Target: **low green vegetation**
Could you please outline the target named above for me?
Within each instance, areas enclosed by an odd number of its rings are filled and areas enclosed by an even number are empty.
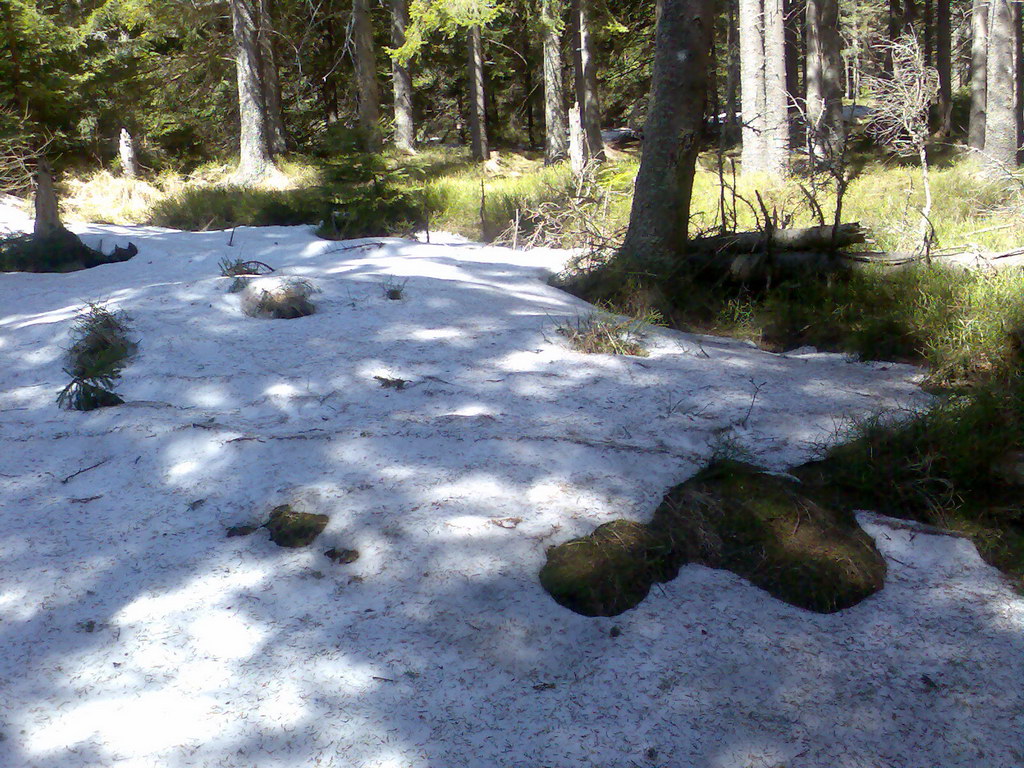
[[[725,460],[716,462],[667,493],[648,524],[619,520],[598,527],[592,535],[550,548],[539,580],[556,601],[583,615],[616,615],[640,603],[654,583],[674,579],[682,565],[690,562],[733,571],[782,601],[824,614],[848,607],[883,588],[886,562],[849,512],[817,503],[805,495],[799,483],[735,461]]]
[[[555,329],[558,334],[565,337],[570,347],[579,352],[594,354],[610,354],[640,356],[648,356],[643,344],[644,330],[647,326],[657,323],[659,319],[656,315],[632,316],[622,316],[597,312],[560,323]]]

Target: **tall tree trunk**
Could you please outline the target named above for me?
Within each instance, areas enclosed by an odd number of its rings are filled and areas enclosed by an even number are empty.
[[[1016,91],[1016,77],[1014,65],[1015,30],[1014,25],[1014,0],[992,0],[990,7],[987,67],[985,143],[984,155],[995,173],[1016,167],[1017,140]]]
[[[783,0],[784,14],[785,76],[786,90],[790,97],[787,101],[787,110],[791,118],[796,116],[798,105],[804,101],[806,94],[801,94],[800,64],[801,60],[801,28],[805,13],[805,0]],[[796,135],[797,120],[789,119],[790,143],[798,143],[800,138]]]
[[[35,216],[33,233],[38,238],[44,238],[66,230],[60,220],[58,203],[53,180],[53,169],[46,160],[39,160],[36,167],[35,178],[36,182],[35,199]]]
[[[921,34],[923,46],[923,58],[925,66],[933,66],[933,59],[932,0],[923,0],[923,8],[921,30]]]
[[[413,87],[411,75],[408,65],[392,59],[392,73],[394,108],[394,144],[400,152],[412,155],[415,151],[415,138],[412,101]],[[392,20],[392,46],[397,49],[406,42],[406,32],[409,22],[408,0],[391,0]]]
[[[605,158],[604,146],[601,134],[601,117],[595,65],[589,28],[590,0],[574,0],[573,15],[575,38],[575,83],[577,100],[580,106],[582,123],[586,140],[587,162],[603,162]]]
[[[783,174],[788,164],[789,131],[788,124],[788,94],[786,89],[784,12],[782,0],[764,0],[765,35],[764,40],[766,143],[766,171],[776,175]]]
[[[562,0],[541,0],[541,12],[540,19],[543,53],[544,106],[545,126],[545,163],[550,164],[564,160],[568,152],[567,118],[565,108],[561,48],[561,32]]]
[[[484,80],[482,42],[481,29],[478,25],[468,28],[468,65],[469,115],[472,155],[474,159],[481,162],[487,160],[490,156],[487,137],[486,126]]]
[[[936,67],[939,79],[939,89],[937,106],[938,114],[938,136],[943,137],[948,136],[951,130],[952,98],[951,22],[950,15],[950,0],[936,0]]]
[[[744,120],[742,160],[744,173],[762,171],[774,175],[784,174],[788,160],[788,95],[786,89],[784,18],[782,0],[740,0],[740,35],[741,87]]]
[[[261,85],[267,120],[266,126],[268,143],[272,154],[283,153],[287,147],[287,140],[284,126],[280,83],[275,52],[273,13],[273,0],[259,0],[258,15],[258,31]]]
[[[807,0],[806,35],[807,45],[806,98],[809,138],[815,155],[819,158],[828,160],[836,157],[844,141],[844,129],[842,114],[843,75],[839,26],[839,0]]]
[[[690,201],[696,159],[703,127],[707,89],[707,64],[713,24],[714,0],[665,0],[656,35],[656,49],[653,76],[653,98],[645,127],[645,141],[632,204],[629,228],[620,252],[621,257],[633,264],[663,264],[679,254],[686,243]]]
[[[970,108],[968,145],[973,149],[982,150],[985,144],[985,133],[987,90],[988,17],[989,13],[989,0],[973,0],[971,21],[972,43],[971,49],[970,90],[971,104]]]
[[[742,142],[741,162],[744,174],[765,170],[766,156],[765,105],[764,21],[761,0],[739,0],[740,75]]]
[[[888,42],[892,42],[898,39],[901,33],[902,12],[899,0],[888,0],[887,35]],[[891,49],[886,47],[884,56],[883,69],[887,75],[892,75],[893,71],[893,65]]]
[[[126,128],[122,127],[119,134],[119,156],[121,164],[123,176],[130,179],[136,178],[139,174],[139,166],[134,146],[134,142],[132,137]]]
[[[236,47],[236,63],[240,120],[240,159],[236,179],[244,184],[260,182],[274,170],[268,141],[266,111],[263,99],[256,16],[256,10],[251,0],[230,0],[232,15],[234,40]]]
[[[1015,115],[1017,123],[1017,163],[1020,164],[1022,157],[1022,144],[1024,144],[1024,121],[1022,121],[1021,109],[1024,104],[1024,67],[1022,63],[1024,59],[1024,37],[1022,37],[1021,23],[1022,19],[1020,2],[1014,2],[1013,6],[1014,18],[1013,24],[1014,34],[1014,55],[1013,64],[1015,76]]]
[[[378,152],[382,149],[383,141],[380,123],[380,96],[376,74],[376,59],[373,43],[373,30],[369,10],[369,0],[353,0],[353,30],[356,74],[358,91],[358,113],[360,130],[362,134],[363,148],[369,152]]]
[[[727,0],[726,23],[726,50],[727,54],[726,65],[725,101],[726,113],[726,123],[732,130],[730,135],[734,138],[739,116],[738,92],[740,63],[739,61],[737,41],[738,34],[736,14],[737,10],[736,0]]]

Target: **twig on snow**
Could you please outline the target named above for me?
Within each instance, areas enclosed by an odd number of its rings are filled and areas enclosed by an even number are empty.
[[[110,456],[93,465],[77,471],[70,475],[64,478],[60,481],[62,484],[66,484],[72,479],[84,473],[101,466],[110,461]]]

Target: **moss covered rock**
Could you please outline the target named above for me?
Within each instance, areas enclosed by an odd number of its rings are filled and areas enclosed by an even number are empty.
[[[600,526],[591,535],[551,548],[545,565],[540,572],[540,582],[556,601],[578,613],[589,616],[618,614],[634,606],[645,598],[653,582],[671,579],[679,567],[671,561],[673,554],[647,525],[625,520],[617,520]]]
[[[277,507],[272,511],[269,519],[265,526],[270,533],[271,541],[283,547],[296,548],[310,545],[327,525],[329,519],[327,515],[297,512],[289,505],[282,505]]]
[[[872,541],[862,530],[851,513],[823,506],[803,494],[799,483],[738,462],[719,461],[667,493],[647,525],[620,520],[600,526],[592,535],[551,548],[540,577],[543,587],[561,604],[583,615],[615,615],[636,605],[646,596],[652,584],[674,578],[682,565],[690,562],[730,570],[783,601],[813,611],[828,613],[853,605],[882,588],[887,566]]]

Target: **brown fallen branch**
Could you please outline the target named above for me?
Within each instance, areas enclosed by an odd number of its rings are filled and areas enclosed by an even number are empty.
[[[753,253],[763,251],[797,251],[834,250],[868,242],[868,231],[856,222],[840,224],[836,227],[828,226],[819,226],[807,228],[775,229],[762,232],[742,232],[695,239],[687,245],[691,253],[721,254],[726,252],[735,253]]]

